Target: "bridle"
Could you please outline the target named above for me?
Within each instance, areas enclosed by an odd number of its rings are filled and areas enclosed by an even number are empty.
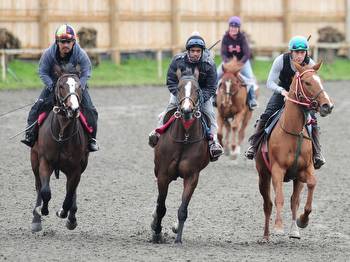
[[[313,97],[307,96],[304,88],[301,81],[302,77],[305,73],[312,72],[317,72],[313,69],[308,69],[302,72],[303,73],[296,72],[296,78],[295,91],[294,91],[296,99],[291,98],[287,95],[286,99],[296,104],[302,105],[303,106],[307,108],[305,109],[312,110],[316,110],[319,106],[317,99],[318,98],[320,94],[324,92],[324,89],[322,89]]]
[[[58,101],[58,106],[54,106],[53,110],[55,114],[56,113],[63,112],[67,117],[68,119],[68,114],[69,108],[66,104],[67,99],[71,96],[73,95],[77,97],[78,102],[80,105],[81,99],[79,95],[76,91],[77,88],[75,88],[74,92],[70,92],[63,97],[62,97],[60,93],[60,89],[59,85],[63,78],[64,77],[66,78],[71,77],[75,79],[78,77],[74,74],[65,74],[61,76],[60,76],[57,81],[56,84],[56,92],[55,92],[57,103]],[[79,115],[78,113],[76,117],[80,116]]]

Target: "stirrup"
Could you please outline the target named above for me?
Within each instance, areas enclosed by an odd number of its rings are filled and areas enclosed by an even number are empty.
[[[255,151],[253,147],[254,146],[250,146],[245,153],[245,157],[250,160],[253,160],[255,155]]]
[[[216,159],[217,161],[217,158],[221,156],[224,152],[224,151],[222,147],[218,142],[214,141],[210,146],[209,150],[210,152],[211,157],[212,159]]]
[[[160,135],[159,133],[154,130],[149,134],[149,139],[148,143],[150,147],[151,146],[153,148],[157,145]]]
[[[320,155],[314,158],[314,168],[316,169],[320,169],[326,162],[323,156],[321,155]]]
[[[93,138],[92,137],[89,141],[89,150],[90,152],[94,152],[99,150],[99,147],[97,143],[97,140]]]

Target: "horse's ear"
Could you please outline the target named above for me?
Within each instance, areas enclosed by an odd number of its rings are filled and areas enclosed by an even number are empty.
[[[303,69],[303,67],[299,64],[293,61],[294,66],[297,70],[300,74],[301,73]]]
[[[316,71],[318,71],[320,68],[323,62],[322,59],[319,63],[315,64],[312,68]]]
[[[199,71],[198,67],[195,67],[194,74],[194,76],[197,80],[198,82],[199,76]]]
[[[176,75],[178,79],[179,81],[181,77],[181,70],[178,68],[176,72]]]

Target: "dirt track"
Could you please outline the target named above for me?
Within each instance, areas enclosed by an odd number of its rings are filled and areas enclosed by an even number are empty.
[[[179,179],[171,184],[167,201],[167,213],[163,221],[166,244],[151,244],[150,217],[156,201],[156,187],[153,171],[153,153],[147,144],[147,135],[156,124],[157,115],[165,106],[168,99],[168,91],[164,88],[149,87],[135,88],[95,89],[90,92],[99,111],[99,131],[98,136],[101,148],[99,152],[90,155],[90,162],[78,188],[78,226],[73,232],[65,229],[65,221],[57,218],[54,212],[62,206],[66,178],[62,175],[58,181],[52,176],[51,184],[52,198],[49,205],[50,215],[43,220],[43,231],[32,235],[30,228],[35,197],[34,178],[31,171],[29,159],[29,149],[19,143],[19,138],[11,140],[7,138],[24,128],[27,111],[21,110],[0,118],[0,140],[2,152],[0,158],[0,261],[220,261],[349,261],[350,249],[350,185],[349,140],[350,121],[349,82],[329,82],[324,85],[335,103],[333,114],[326,118],[319,119],[322,130],[321,140],[327,163],[317,174],[318,180],[309,227],[301,231],[301,240],[291,240],[286,236],[273,236],[270,244],[259,244],[263,231],[263,220],[262,199],[258,191],[257,176],[253,163],[242,158],[236,164],[225,157],[210,165],[201,173],[200,180],[189,207],[189,216],[185,224],[182,246],[173,245],[174,237],[170,228],[176,218],[182,191],[182,180]],[[0,91],[0,114],[34,100],[40,90],[30,91]],[[285,231],[288,232],[291,220],[289,200],[292,183],[285,184],[285,198],[284,217]],[[260,106],[253,116],[254,121],[264,107],[271,92],[261,87]],[[248,134],[253,131],[251,122]],[[302,209],[305,202],[305,195],[301,204]],[[243,149],[248,148],[245,142]]]

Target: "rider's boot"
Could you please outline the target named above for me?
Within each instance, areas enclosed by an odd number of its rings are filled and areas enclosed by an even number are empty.
[[[93,131],[90,138],[89,137],[89,142],[88,147],[90,152],[94,152],[99,150],[99,148],[96,138],[97,128],[97,124],[93,129]]]
[[[315,169],[319,169],[324,165],[326,161],[321,152],[321,147],[319,139],[319,129],[317,125],[314,125],[312,129],[313,148],[314,156],[313,160],[314,162],[314,167]]]
[[[248,94],[248,105],[250,110],[253,110],[257,108],[258,104],[256,98],[254,87],[255,86],[251,86],[249,89]]]
[[[255,132],[249,139],[250,143],[250,147],[248,149],[245,153],[245,155],[248,159],[252,160],[255,156],[257,149],[259,145],[257,141],[260,137],[261,133],[264,130],[266,122],[261,119],[257,120]]]

